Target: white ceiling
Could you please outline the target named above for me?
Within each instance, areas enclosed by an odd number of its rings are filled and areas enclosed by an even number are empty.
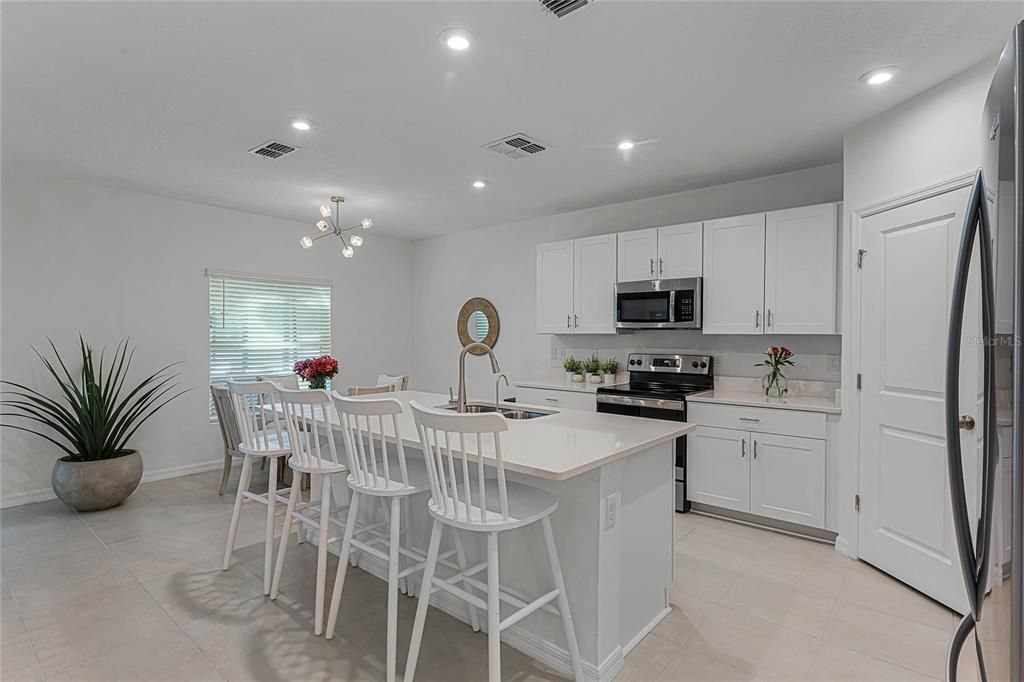
[[[620,2],[601,0],[560,21],[542,11],[536,1],[511,2],[193,3],[4,3],[2,12],[3,170],[94,181],[312,223],[319,217],[316,207],[333,193],[347,196],[345,219],[373,215],[380,232],[407,238],[423,237],[839,161],[842,132],[999,51],[1013,22],[1024,16],[1024,2],[951,2]],[[510,161],[480,146],[517,131],[533,135],[553,147],[536,158]],[[438,34],[448,26],[467,26],[476,37],[472,50],[456,54],[438,45]],[[271,138],[302,146],[300,153],[272,162],[245,152]],[[890,63],[904,67],[898,78],[880,89],[858,83],[861,72]],[[623,155],[611,145],[623,137],[658,140]],[[295,115],[313,119],[316,129],[300,134],[287,125]],[[469,187],[476,176],[492,183],[483,192]]]

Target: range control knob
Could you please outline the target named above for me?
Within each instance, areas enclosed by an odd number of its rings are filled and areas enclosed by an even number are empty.
[[[697,361],[693,361],[692,363],[692,367],[694,368],[698,368],[699,365]]]
[[[705,362],[700,362],[699,366],[701,367],[699,368],[707,368],[707,363]]]

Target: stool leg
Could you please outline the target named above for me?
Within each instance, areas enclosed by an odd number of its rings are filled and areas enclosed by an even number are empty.
[[[219,497],[223,495],[228,481],[230,477],[230,473],[232,464],[232,457],[225,446],[224,457],[224,467],[218,493]]]
[[[433,522],[425,566],[418,596],[419,600],[409,647],[407,662],[404,677],[404,682],[413,682],[429,601],[432,591],[432,582],[436,566],[440,542],[443,529],[441,522],[436,519]]]
[[[500,616],[498,532],[492,532],[487,535],[488,555],[488,564],[487,568],[488,580],[488,593],[487,597],[488,609],[488,656],[489,682],[500,682],[501,675],[500,658]]]
[[[560,613],[569,649],[573,669],[574,679],[578,682],[583,679],[580,656],[572,618],[567,597],[563,576],[561,570],[549,517],[545,516],[542,520],[542,524],[549,561],[558,595],[558,609]]]
[[[387,655],[387,682],[394,682],[396,674],[397,644],[398,588],[400,528],[400,499],[394,496],[391,500],[389,558],[388,591]]]
[[[326,639],[331,639],[334,635],[339,607],[348,566],[348,560],[351,549],[351,544],[356,522],[356,515],[360,498],[359,493],[352,493],[343,541],[339,556],[339,561],[332,593],[332,598],[329,610],[326,634]]]
[[[273,554],[273,543],[276,521],[275,516],[276,506],[278,465],[276,460],[269,468],[269,477],[267,499],[266,527],[264,559],[264,594],[269,596],[271,589]]]
[[[409,525],[411,517],[409,510],[409,497],[405,496],[401,498],[401,516],[404,517],[401,523],[402,532],[399,534],[409,537]],[[399,588],[402,594],[411,595],[409,583],[411,582],[410,577],[404,577],[399,580]],[[399,568],[401,571],[403,562],[401,553],[399,556]]]
[[[252,460],[251,456],[247,455],[243,458],[243,463],[230,525],[229,532],[222,565],[222,570],[228,570],[236,538],[244,496],[244,492],[248,491],[252,468]]]
[[[456,554],[459,570],[464,571],[468,568],[468,564],[458,528],[452,530],[456,549]],[[480,625],[476,606],[468,602],[467,603],[470,621],[473,631],[480,632]],[[462,580],[462,588],[472,594],[472,590],[468,580]]]
[[[331,496],[331,489],[330,476],[323,475],[322,480],[320,524],[316,584],[316,594],[314,632],[318,636],[322,633],[323,625],[324,598],[325,590],[325,577],[327,565],[327,545],[329,534],[329,511]]]
[[[284,561],[289,541],[289,536],[293,518],[294,511],[297,501],[301,495],[299,487],[299,481],[298,477],[293,477],[292,483],[285,515],[283,528],[270,593],[270,597],[273,601],[277,598],[283,569]],[[299,523],[297,527],[301,528],[303,524]]]

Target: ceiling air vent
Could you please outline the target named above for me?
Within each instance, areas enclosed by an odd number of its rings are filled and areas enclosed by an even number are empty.
[[[493,152],[502,154],[512,159],[520,159],[535,155],[546,150],[549,146],[531,137],[521,133],[509,136],[487,144],[483,146]]]
[[[587,5],[592,0],[540,0],[541,5],[548,11],[558,18],[561,18]]]
[[[248,150],[249,153],[269,159],[277,159],[294,152],[299,148],[282,143],[275,140],[271,140]]]

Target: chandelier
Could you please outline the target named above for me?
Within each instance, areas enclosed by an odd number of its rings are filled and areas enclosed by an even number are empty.
[[[357,234],[349,235],[347,241],[345,233],[358,229],[369,229],[375,224],[371,218],[363,218],[359,224],[343,229],[339,227],[340,223],[340,204],[346,200],[339,196],[332,196],[330,200],[335,204],[333,215],[330,207],[326,204],[320,205],[321,220],[317,222],[316,226],[322,234],[315,237],[305,236],[301,238],[300,243],[303,249],[311,248],[314,242],[324,237],[331,236],[337,236],[343,244],[342,253],[344,257],[351,258],[354,254],[354,248],[363,245],[363,238]]]

